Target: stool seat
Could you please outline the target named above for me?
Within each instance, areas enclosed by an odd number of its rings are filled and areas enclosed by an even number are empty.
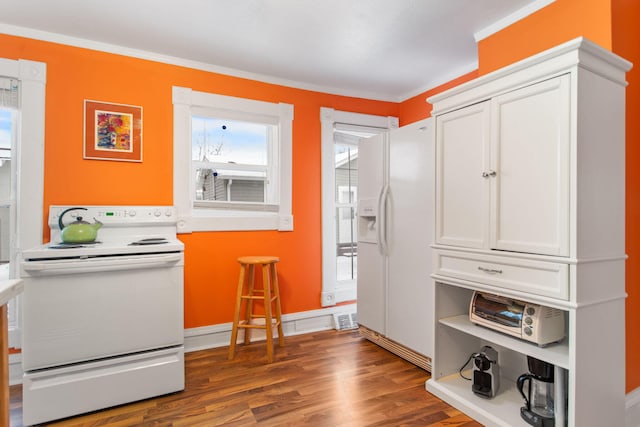
[[[244,343],[248,344],[250,340],[250,330],[255,329],[261,329],[265,330],[267,345],[267,359],[270,364],[273,360],[273,328],[277,329],[279,345],[284,347],[284,338],[282,328],[280,298],[277,275],[276,266],[280,258],[276,256],[244,256],[237,259],[240,265],[240,274],[238,284],[234,316],[228,360],[233,360],[235,356],[235,348],[237,343],[238,329],[244,329]],[[262,268],[262,289],[256,288],[254,284],[256,265]],[[255,314],[253,310],[253,301],[262,301],[264,305],[264,314]]]
[[[279,257],[273,256],[245,256],[237,258],[240,264],[267,264],[272,263],[279,262]]]

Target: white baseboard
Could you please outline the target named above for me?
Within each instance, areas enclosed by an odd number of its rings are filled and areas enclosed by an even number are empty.
[[[640,386],[634,390],[626,395],[626,406],[625,410],[626,420],[626,427],[640,427]]]
[[[333,314],[350,313],[356,311],[356,303],[347,305],[330,307],[321,309],[282,315],[284,336],[289,336],[326,330],[334,329]],[[207,349],[228,346],[230,342],[232,323],[227,323],[195,328],[185,329],[184,334],[184,340],[185,352],[190,352]],[[21,363],[21,354],[10,354],[9,363],[9,375],[10,385],[21,384],[23,373]],[[252,335],[252,341],[265,340],[264,330],[257,330]],[[241,340],[242,335],[238,335]]]
[[[284,336],[289,336],[325,330],[334,329],[333,316],[334,313],[349,313],[355,311],[355,304],[348,304],[350,305],[337,306],[315,310],[282,315],[283,330]],[[185,351],[189,352],[225,346],[228,346],[230,342],[232,323],[227,323],[189,329],[185,330]],[[252,335],[252,341],[259,341],[265,339],[264,331],[260,330],[256,330]],[[239,343],[243,336],[239,334]]]

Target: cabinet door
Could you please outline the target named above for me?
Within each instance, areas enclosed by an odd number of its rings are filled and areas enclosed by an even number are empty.
[[[505,94],[492,99],[492,134],[491,166],[497,173],[491,180],[491,248],[503,250],[552,255],[568,256],[569,234],[570,112],[570,75],[564,75]]]
[[[489,173],[490,113],[489,100],[438,116],[436,120],[436,243],[473,248],[488,248],[489,179],[482,177]]]

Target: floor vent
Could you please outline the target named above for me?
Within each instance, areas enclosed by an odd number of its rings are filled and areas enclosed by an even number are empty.
[[[356,329],[358,328],[356,313],[355,312],[351,313],[341,313],[333,314],[334,320],[334,328],[339,331],[343,330]]]

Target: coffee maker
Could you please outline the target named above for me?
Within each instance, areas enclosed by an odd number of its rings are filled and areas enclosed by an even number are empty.
[[[473,362],[473,378],[472,391],[477,395],[484,398],[492,398],[498,393],[500,377],[498,363],[498,354],[496,350],[489,346],[484,346],[479,353],[472,354]]]
[[[536,427],[553,427],[555,426],[554,381],[554,365],[537,359],[527,355],[527,360],[529,373],[521,374],[517,380],[517,386],[518,390],[525,400],[525,406],[521,408],[520,412],[523,419],[529,424]],[[529,384],[525,393],[525,383]]]

